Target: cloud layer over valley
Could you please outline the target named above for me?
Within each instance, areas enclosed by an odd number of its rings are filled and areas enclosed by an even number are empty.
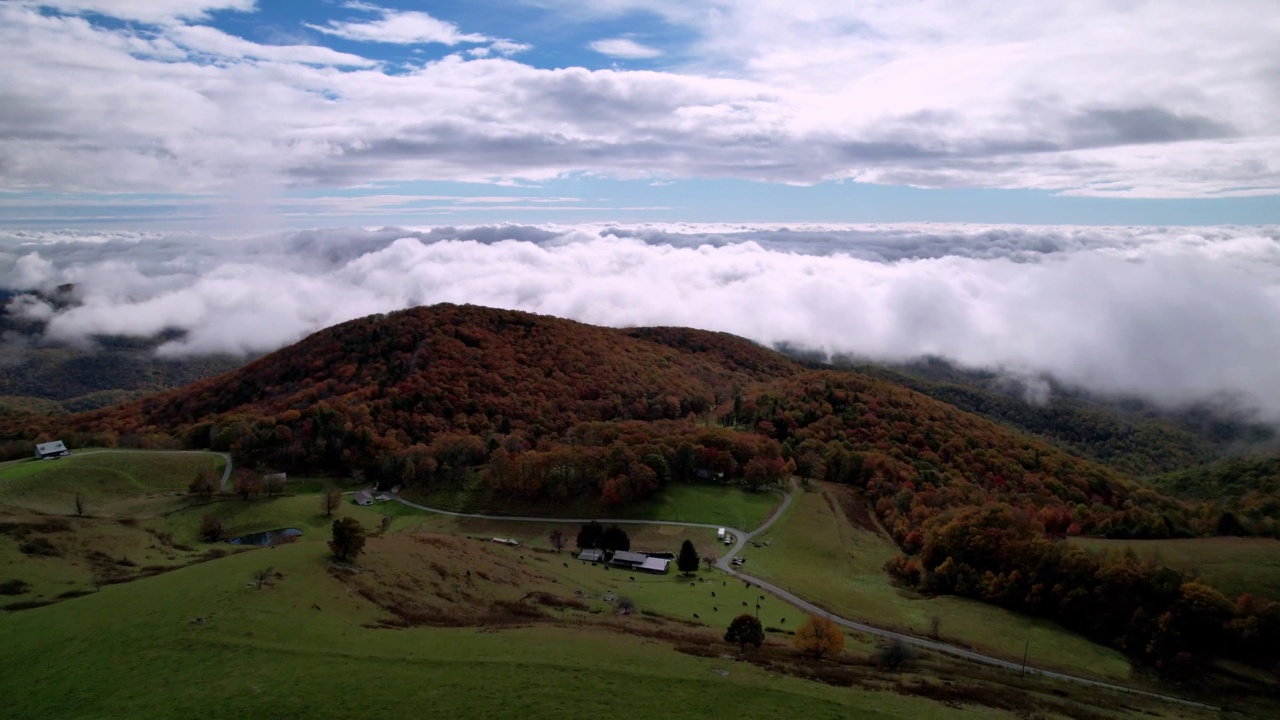
[[[258,353],[281,347],[325,326],[373,313],[447,301],[519,309],[611,326],[676,325],[727,331],[767,344],[783,343],[889,361],[935,354],[972,367],[1002,367],[1015,374],[1050,374],[1069,384],[1104,393],[1134,393],[1174,405],[1226,396],[1244,400],[1277,420],[1280,412],[1280,228],[1115,228],[930,225],[843,226],[598,225],[306,231],[234,237],[181,234],[0,232],[0,286],[22,292],[75,282],[80,303],[60,309],[28,298],[10,311],[46,321],[46,341],[84,343],[97,334],[145,336],[180,329],[180,337],[160,347],[163,354]]]

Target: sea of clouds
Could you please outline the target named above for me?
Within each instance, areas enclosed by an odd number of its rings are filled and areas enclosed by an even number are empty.
[[[44,342],[89,344],[97,334],[149,337],[165,329],[184,332],[158,349],[166,357],[219,352],[250,354],[274,350],[329,325],[374,313],[446,301],[518,309],[610,326],[676,325],[731,332],[770,345],[780,343],[889,362],[938,355],[965,366],[999,368],[1018,376],[1050,375],[1069,385],[1106,394],[1135,394],[1173,406],[1222,398],[1240,400],[1280,420],[1280,235],[1278,227],[1152,228],[1042,227],[917,224],[816,226],[595,224],[308,230],[228,237],[185,233],[68,233],[0,231],[0,287],[15,291],[47,290],[74,282],[80,303],[61,309],[30,296],[10,305],[10,313],[47,320]]]

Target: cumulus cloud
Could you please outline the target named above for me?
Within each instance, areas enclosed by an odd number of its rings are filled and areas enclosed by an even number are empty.
[[[682,62],[660,72],[539,67],[514,60],[530,38],[501,39],[470,31],[422,12],[349,2],[344,10],[361,14],[311,25],[325,39],[477,46],[419,63],[385,65],[348,52],[308,45],[265,46],[198,22],[216,9],[251,10],[248,0],[52,1],[0,3],[0,176],[0,190],[75,192],[232,192],[247,185],[255,197],[288,186],[352,186],[395,180],[535,180],[581,172],[628,178],[728,177],[800,184],[836,180],[933,187],[1025,188],[1106,197],[1219,197],[1280,193],[1280,96],[1275,91],[1274,0],[1242,0],[1228,4],[1115,2],[1029,3],[1017,8],[989,0],[848,3],[831,0],[576,3],[536,0],[569,14],[656,12],[686,34],[662,40]],[[596,42],[598,51],[637,58],[656,51],[623,36]],[[95,12],[158,24],[102,22]]]
[[[171,328],[186,333],[162,348],[162,353],[259,352],[282,346],[330,324],[372,313],[447,301],[520,309],[612,326],[679,325],[731,332],[756,340],[895,362],[934,354],[967,366],[1003,368],[1012,377],[1052,376],[1065,383],[1102,393],[1135,394],[1173,405],[1224,397],[1239,398],[1280,420],[1280,228],[1118,228],[913,225],[853,226],[602,225],[492,226],[423,229],[319,230],[239,237],[168,234],[95,236],[84,242],[68,234],[10,233],[0,235],[0,286],[23,290],[35,283],[78,283],[81,305],[42,311],[50,341],[77,342],[100,333],[147,336]]]
[[[627,38],[613,38],[599,40],[592,42],[589,47],[596,52],[614,57],[629,59],[646,59],[658,57],[663,54],[661,50],[648,46]]]
[[[377,13],[380,17],[376,20],[362,21],[330,21],[325,25],[308,24],[307,26],[322,33],[356,41],[401,44],[439,43],[446,45],[455,45],[461,43],[478,43],[491,40],[484,35],[461,32],[456,25],[419,11],[399,11],[362,3],[347,3],[345,7]]]

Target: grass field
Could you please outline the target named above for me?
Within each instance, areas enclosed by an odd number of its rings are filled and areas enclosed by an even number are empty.
[[[707,658],[678,653],[666,642],[571,621],[528,624],[502,629],[483,627],[422,627],[393,630],[370,627],[386,615],[329,572],[322,540],[313,537],[292,545],[250,551],[99,592],[63,604],[0,616],[6,651],[0,655],[0,694],[5,695],[7,718],[201,718],[250,716],[267,712],[270,717],[360,717],[416,709],[436,717],[533,718],[619,717],[848,718],[1014,718],[1015,713],[979,706],[954,707],[897,692],[838,687],[794,678],[734,660],[732,649]],[[693,595],[711,592],[706,582],[691,587],[671,578],[631,589],[639,607],[680,604],[680,612],[693,610]],[[617,581],[598,568],[565,569],[559,557],[547,556],[542,564],[553,571],[542,584],[605,589]],[[259,591],[248,582],[252,572],[270,564],[280,575]],[[528,548],[497,548],[506,561],[536,567]],[[1107,700],[1111,709],[1094,717],[1124,717],[1133,707]],[[370,557],[363,572],[386,573],[386,566]],[[372,539],[369,552],[376,555],[387,540]],[[1149,712],[1152,717],[1195,717],[1191,714]],[[477,573],[499,561],[474,560]],[[1066,717],[1045,711],[1043,718]]]
[[[74,513],[76,496],[81,496],[88,515],[122,517],[145,512],[157,497],[170,497],[185,490],[200,468],[210,468],[221,476],[225,461],[215,453],[150,451],[94,451],[81,452],[56,460],[43,461],[31,459],[5,464],[0,470],[0,504],[36,512],[64,515]]]
[[[891,585],[882,565],[899,550],[881,534],[854,524],[840,508],[837,494],[845,488],[820,486],[797,495],[788,511],[763,539],[772,539],[770,546],[749,550],[746,571],[771,581],[844,616],[927,636],[933,617],[939,618],[941,639],[1020,661],[1026,648],[1030,663],[1112,680],[1128,680],[1131,665],[1119,652],[1099,646],[1050,622],[1011,613],[993,606],[954,597],[922,598]]]
[[[317,542],[255,551],[134,584],[112,587],[77,601],[0,618],[7,647],[0,664],[8,717],[70,718],[75,717],[192,718],[246,716],[269,708],[272,717],[365,717],[396,708],[427,708],[438,717],[545,718],[624,716],[704,717],[713,713],[748,718],[798,714],[810,717],[1002,717],[998,714],[951,710],[931,701],[885,693],[851,691],[769,674],[751,665],[685,656],[649,639],[565,627],[533,626],[496,632],[480,628],[368,629],[378,613],[324,571],[323,551]],[[262,592],[245,586],[249,573],[268,561],[285,576]],[[194,616],[213,617],[206,623],[192,623]]]
[[[365,717],[392,709],[424,709],[443,717],[774,717],[785,715],[840,718],[1014,718],[1033,710],[1046,720],[1078,716],[1083,707],[1095,718],[1198,716],[1162,703],[1101,695],[1089,688],[1059,686],[938,656],[925,656],[905,672],[891,673],[867,665],[873,646],[868,638],[848,637],[840,687],[791,676],[790,631],[805,619],[798,610],[716,571],[652,576],[593,566],[551,549],[548,535],[557,528],[572,539],[578,528],[570,524],[471,520],[424,513],[393,502],[364,508],[345,501],[333,516],[352,516],[370,529],[390,515],[389,535],[373,538],[352,573],[333,573],[328,560],[329,525],[316,493],[272,498],[188,498],[152,518],[50,518],[19,509],[0,509],[0,583],[14,570],[34,586],[16,600],[51,600],[68,587],[78,595],[49,606],[0,614],[5,653],[0,653],[0,696],[6,697],[5,717],[25,718],[270,716]],[[829,534],[855,531],[818,493],[801,497],[769,548],[753,549],[752,564],[827,563],[844,553]],[[222,554],[228,546],[200,542],[195,530],[204,514],[218,515],[232,534],[296,526],[305,534],[294,544]],[[161,478],[173,472],[167,453],[153,453],[159,469],[144,469],[146,455],[119,459],[99,497],[129,494],[109,483],[174,495]],[[628,524],[633,549],[674,551],[687,538],[705,553],[723,550],[710,529]],[[733,615],[756,611],[769,632],[762,663],[745,663],[720,638]],[[531,591],[547,592],[579,604],[536,619],[492,623],[486,610],[526,601]],[[85,578],[128,559],[128,582],[97,587]],[[462,618],[469,627],[384,627],[410,617]],[[865,538],[838,536],[864,558],[864,575],[883,549]],[[46,538],[58,553],[32,556],[15,549],[33,538]],[[39,476],[19,463],[0,469],[0,476],[10,480]],[[253,588],[251,574],[270,565],[276,573],[263,590]],[[67,473],[46,476],[48,492],[80,480]],[[616,616],[616,596],[633,599],[637,614]],[[863,594],[891,608],[886,586]],[[516,548],[487,541],[494,535],[521,540]],[[919,696],[970,698],[962,706]],[[713,502],[710,494],[692,497],[692,504]],[[954,616],[954,622],[973,622],[972,614]]]
[[[1073,542],[1086,549],[1101,552],[1120,552],[1131,550],[1142,558],[1149,558],[1195,577],[1201,578],[1233,599],[1244,592],[1280,601],[1280,540],[1260,538],[1213,537],[1209,538],[1157,540],[1113,540],[1074,538]]]
[[[588,502],[573,502],[531,506],[493,497],[484,492],[476,477],[460,484],[439,486],[426,493],[405,492],[405,497],[421,504],[452,511],[504,515],[530,515],[552,517],[610,517],[632,519],[657,519],[723,525],[749,530],[759,526],[781,500],[780,496],[770,493],[759,493],[733,486],[671,483],[652,499],[621,509],[605,509]]]

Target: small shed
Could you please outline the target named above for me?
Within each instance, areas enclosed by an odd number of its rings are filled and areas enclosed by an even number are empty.
[[[599,549],[583,549],[578,556],[578,559],[587,562],[600,562],[604,560],[604,552]]]
[[[70,454],[69,450],[61,439],[49,442],[36,444],[35,458],[43,459],[48,459],[62,457]]]
[[[374,504],[374,498],[370,492],[362,490],[355,493],[354,497],[354,501],[357,505],[364,506],[369,506]]]

